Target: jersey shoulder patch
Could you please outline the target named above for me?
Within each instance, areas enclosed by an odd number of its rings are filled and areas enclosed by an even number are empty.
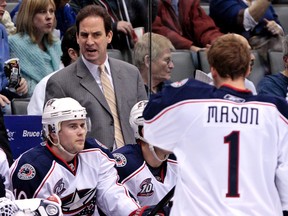
[[[127,158],[121,153],[113,153],[114,158],[115,158],[117,168],[118,167],[124,167],[127,163]]]
[[[184,79],[180,81],[178,81],[171,83],[171,86],[175,88],[178,88],[186,84],[189,79],[187,78],[185,79]]]
[[[36,171],[34,167],[30,164],[26,163],[27,164],[23,164],[20,168],[17,174],[17,177],[22,180],[29,180],[33,179],[36,175]]]

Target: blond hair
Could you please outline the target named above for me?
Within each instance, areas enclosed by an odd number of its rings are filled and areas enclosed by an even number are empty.
[[[151,61],[156,60],[163,51],[165,49],[170,49],[171,51],[175,50],[175,49],[170,40],[166,37],[159,34],[153,33],[151,33],[151,49],[152,47],[151,54]],[[134,62],[135,66],[139,68],[139,69],[145,65],[144,60],[145,56],[150,54],[149,53],[149,47],[150,33],[145,33],[138,41],[135,45],[134,50]]]
[[[36,13],[38,13],[42,10],[46,10],[50,3],[55,11],[56,8],[53,0],[23,0],[20,7],[19,11],[17,15],[16,24],[16,29],[17,29],[16,33],[19,33],[23,35],[28,34],[33,42],[36,43],[36,32],[35,28],[33,24],[33,20]],[[51,32],[49,33],[44,35],[44,40],[46,40],[50,46],[54,41],[53,38],[53,33]],[[56,25],[56,18],[54,18],[54,24],[53,22],[54,28]]]

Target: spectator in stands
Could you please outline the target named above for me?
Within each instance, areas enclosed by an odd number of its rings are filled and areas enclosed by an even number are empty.
[[[145,33],[138,41],[135,45],[134,50],[134,62],[140,71],[142,77],[144,82],[145,86],[147,92],[154,93],[160,91],[165,84],[171,77],[171,71],[173,70],[174,66],[171,56],[171,51],[175,50],[175,49],[170,40],[164,36],[152,32],[151,39],[152,52],[151,55],[151,75],[149,70],[150,66],[149,47],[150,33]],[[149,82],[151,78],[151,88]]]
[[[5,105],[9,105],[11,100],[15,97],[20,97],[20,95],[24,95],[27,93],[28,89],[26,80],[22,77],[19,84],[19,87],[17,88],[15,93],[10,91],[11,90],[6,89],[8,82],[8,80],[4,72],[4,62],[10,58],[10,56],[7,31],[6,27],[0,23],[0,104],[4,113],[4,115],[7,110],[4,109],[10,109],[10,107]],[[7,5],[6,1],[4,0],[0,0],[0,20],[2,20],[3,16],[6,12],[5,10]]]
[[[16,20],[17,14],[19,10],[22,0],[18,0],[19,3],[11,10],[10,15],[13,22],[16,23]]]
[[[13,21],[12,23],[11,18],[9,12],[5,10],[5,9],[7,5],[7,1],[5,0],[0,0],[0,23],[2,23],[5,27],[8,34],[12,34],[16,32],[16,26],[15,28]]]
[[[27,97],[31,97],[36,84],[45,76],[54,71],[59,69],[60,65],[60,57],[62,53],[61,51],[60,40],[54,37],[52,33],[56,24],[55,13],[55,5],[53,0],[23,0],[18,14],[16,23],[17,31],[16,35],[9,36],[9,42],[11,57],[16,57],[20,59],[20,65],[22,76],[27,80],[29,89]]]
[[[130,192],[137,200],[141,206],[158,204],[161,199],[175,186],[177,177],[177,164],[175,156],[166,151],[153,146],[146,141],[143,137],[143,128],[144,120],[142,114],[145,107],[148,101],[146,99],[135,104],[132,109],[130,115],[130,124],[133,129],[136,143],[130,144],[118,149],[112,153],[116,161],[116,165],[120,179],[118,180],[127,187]]]
[[[144,27],[144,32],[148,31],[148,20],[147,16],[148,12],[148,0],[125,0],[121,1],[117,0],[70,0],[70,4],[77,14],[80,9],[87,5],[94,4],[106,8],[108,12],[112,19],[113,25],[112,24],[113,38],[111,43],[110,43],[108,48],[113,49],[119,49],[122,53],[126,61],[132,62],[132,58],[131,53],[135,43],[134,36],[133,28],[140,27]],[[157,12],[157,0],[152,0],[152,21],[155,17]]]
[[[76,39],[76,27],[75,25],[68,28],[63,37],[61,43],[62,54],[61,59],[64,66],[65,67],[69,65],[77,60],[79,55],[79,46]],[[27,110],[28,115],[42,115],[44,104],[45,95],[46,87],[47,82],[50,77],[58,71],[56,71],[46,76],[36,85],[33,93],[28,105]]]
[[[222,35],[218,28],[215,24],[213,20],[207,15],[200,5],[200,0],[173,0],[171,1],[159,0],[158,7],[158,12],[154,22],[153,21],[152,30],[154,32],[163,35],[169,38],[176,49],[189,49],[193,51],[197,51],[204,48],[208,46],[218,37]]]
[[[282,37],[284,34],[283,28],[281,26],[277,15],[274,10],[270,0],[213,0],[210,3],[209,11],[210,9],[210,16],[214,19],[215,23],[219,26],[221,31],[225,33],[232,32],[240,34],[247,38],[252,48],[257,50],[261,56],[267,64],[267,51],[270,49],[278,51],[282,49],[281,43]]]
[[[75,13],[70,6],[69,1],[70,0],[54,0],[56,8],[55,15],[56,16],[57,24],[56,29],[60,30],[60,37],[62,38],[67,29],[72,26],[75,25],[76,19],[76,15]]]
[[[81,57],[75,62],[51,76],[47,83],[45,101],[54,98],[71,97],[79,101],[81,105],[85,107],[91,120],[92,126],[91,130],[88,134],[88,137],[93,137],[103,143],[111,150],[119,147],[127,143],[133,143],[134,139],[133,132],[129,124],[129,114],[132,107],[136,102],[148,98],[145,91],[144,84],[139,71],[136,67],[126,62],[108,57],[107,52],[107,45],[111,42],[113,34],[112,29],[112,22],[107,10],[102,7],[94,5],[88,5],[80,10],[76,18],[76,22],[77,32],[76,36],[80,49]]]
[[[277,74],[267,75],[261,80],[257,87],[258,94],[268,94],[281,97],[286,99],[288,102],[288,35],[286,35],[283,40],[283,59],[285,70],[278,73]]]
[[[57,22],[56,29],[55,27],[56,32],[58,29],[60,32],[59,38],[60,37],[61,39],[63,35],[69,27],[75,24],[76,16],[75,12],[73,11],[68,2],[70,1],[68,0],[54,0],[55,6],[56,7],[55,11],[55,15]],[[19,0],[19,2],[15,8],[11,11],[11,18],[13,15],[13,20],[17,20],[14,18],[18,16],[15,14],[17,14],[19,9],[22,2],[22,0]]]

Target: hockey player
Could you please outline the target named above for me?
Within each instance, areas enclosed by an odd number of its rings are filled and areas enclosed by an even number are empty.
[[[155,205],[176,185],[177,171],[177,164],[175,156],[166,151],[150,145],[143,137],[143,111],[148,101],[143,99],[134,105],[130,113],[130,124],[134,132],[137,144],[130,144],[122,147],[113,152],[113,155],[116,160],[116,165],[120,178],[120,182],[126,186],[130,192],[139,202],[141,206],[148,205]]]
[[[0,197],[5,197],[6,195],[6,191],[9,187],[10,186],[9,181],[9,166],[5,152],[0,147]]]
[[[85,140],[87,131],[86,109],[80,105],[77,101],[71,98],[62,98],[60,99],[52,99],[47,102],[44,108],[42,119],[45,135],[47,141],[41,145],[35,147],[21,155],[11,166],[11,173],[14,191],[16,199],[39,198],[46,198],[53,194],[58,195],[62,202],[62,210],[64,215],[98,215],[97,206],[107,215],[119,215],[127,216],[140,207],[129,195],[126,188],[117,183],[118,176],[115,167],[115,160],[109,151],[101,147],[97,141],[93,139],[89,139]]]
[[[286,101],[280,98],[254,95],[244,87],[244,79],[250,71],[250,52],[247,41],[241,36],[233,34],[227,34],[216,39],[208,51],[208,59],[214,81],[215,87],[206,84],[196,80],[191,79],[171,84],[165,88],[159,94],[152,96],[144,111],[144,138],[150,143],[158,147],[174,152],[177,158],[179,170],[171,212],[171,216],[204,215],[214,216],[225,215],[255,215],[278,216],[283,215],[283,211],[288,210],[288,106]]]

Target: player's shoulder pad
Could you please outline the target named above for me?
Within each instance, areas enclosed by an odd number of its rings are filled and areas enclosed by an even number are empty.
[[[159,93],[151,95],[148,103],[144,110],[143,115],[145,120],[150,120],[162,111],[172,105],[177,103],[181,101],[193,99],[204,99],[209,98],[209,96],[215,89],[215,87],[203,82],[191,78],[189,79],[185,79],[179,82],[175,82],[171,84],[164,87]]]
[[[136,144],[128,144],[112,152],[113,155],[116,161],[116,164],[118,171],[122,172],[122,171],[126,174],[124,175],[128,175],[138,169],[144,163],[144,159],[142,153],[140,145]]]
[[[287,101],[283,98],[273,96],[269,95],[255,95],[257,96],[253,96],[258,99],[256,100],[259,101],[266,102],[274,104],[276,106],[278,111],[288,120],[288,101]]]
[[[97,148],[99,149],[103,152],[107,154],[110,158],[114,159],[114,158],[109,150],[106,146],[96,139],[92,138],[87,138],[85,142],[84,150],[85,149]]]

